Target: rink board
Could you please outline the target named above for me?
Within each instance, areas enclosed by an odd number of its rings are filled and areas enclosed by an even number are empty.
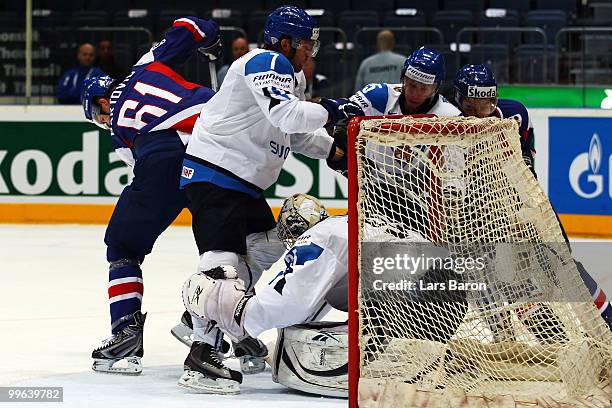
[[[108,134],[93,125],[82,120],[82,112],[79,106],[5,106],[0,112],[0,223],[106,223],[112,213],[113,205],[124,186],[130,182],[132,173],[115,154]],[[536,136],[536,168],[538,180],[559,213],[569,234],[585,236],[612,236],[612,111],[596,109],[531,109],[530,113]],[[283,198],[297,192],[306,192],[321,198],[332,214],[346,212],[347,182],[342,176],[328,168],[324,162],[289,154],[278,182],[264,193],[276,215]],[[191,219],[185,210],[176,221],[176,225],[189,225]]]

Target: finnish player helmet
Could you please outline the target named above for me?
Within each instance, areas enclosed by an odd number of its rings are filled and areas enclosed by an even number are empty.
[[[403,83],[403,78],[407,77],[416,81],[429,85],[439,83],[445,78],[445,63],[443,55],[436,51],[423,47],[421,47],[415,51],[405,60],[400,79]]]
[[[106,124],[102,122],[98,119],[100,113],[100,105],[95,102],[95,98],[105,96],[109,90],[114,80],[114,79],[109,76],[102,76],[98,77],[92,77],[85,80],[83,84],[81,95],[81,101],[83,108],[85,118],[89,121],[104,129],[108,130],[111,128]]]
[[[493,111],[497,103],[497,84],[493,73],[488,66],[481,64],[468,64],[459,69],[454,80],[455,101],[465,115],[481,117],[489,116]]]
[[[284,202],[280,212],[277,224],[277,231],[278,237],[285,245],[288,248],[294,244],[298,237],[322,220],[329,216],[323,204],[316,198],[310,195],[299,193],[287,198]]]
[[[283,36],[290,37],[293,41],[292,46],[296,49],[301,40],[309,40],[313,41],[312,57],[316,56],[319,46],[319,27],[317,21],[302,9],[294,6],[285,5],[278,8],[273,11],[267,16],[264,27],[264,43],[270,45],[274,45],[280,42]]]

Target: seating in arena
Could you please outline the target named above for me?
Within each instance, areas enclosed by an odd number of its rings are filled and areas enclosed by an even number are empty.
[[[536,82],[558,78],[570,82],[576,78],[589,79],[604,75],[611,64],[609,54],[612,34],[604,32],[582,34],[566,31],[556,44],[558,30],[574,26],[598,26],[605,30],[612,22],[612,4],[607,0],[590,0],[586,6],[577,0],[386,0],[372,2],[353,0],[169,0],[128,0],[124,1],[92,0],[33,0],[33,28],[56,40],[54,55],[73,55],[65,51],[79,41],[98,41],[104,33],[99,30],[88,34],[84,27],[119,27],[117,31],[109,30],[108,35],[117,46],[117,56],[123,61],[135,61],[143,50],[150,48],[149,39],[159,40],[175,18],[192,15],[215,19],[222,27],[236,27],[233,31],[223,31],[224,49],[229,56],[231,40],[245,32],[250,44],[256,44],[261,38],[264,21],[270,10],[282,4],[289,3],[308,9],[319,21],[322,48],[317,68],[331,79],[352,82],[354,71],[362,59],[375,52],[375,38],[378,31],[387,28],[394,32],[397,51],[406,54],[426,43],[436,47],[447,57],[450,78],[459,62],[484,58],[496,64],[499,57],[507,63],[498,74],[498,80],[513,82]],[[23,0],[4,0],[0,5],[0,25],[7,30],[22,30],[25,25]],[[461,52],[459,59],[451,44],[457,43],[457,32],[466,27],[473,28],[460,36],[461,47],[469,46],[470,52]],[[205,76],[191,79],[197,82],[206,81],[207,72],[195,69],[191,73]],[[342,76],[338,58],[350,65]],[[546,40],[536,32],[527,32],[531,27],[543,30]],[[351,49],[343,50],[343,41],[356,43]],[[544,59],[548,63],[546,72],[540,67]],[[126,27],[138,27],[146,30],[125,30]],[[53,60],[63,66],[67,64],[59,58]],[[575,61],[584,61],[583,68]],[[329,60],[332,67],[324,67]]]

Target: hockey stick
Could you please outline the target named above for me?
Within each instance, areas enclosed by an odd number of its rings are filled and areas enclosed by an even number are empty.
[[[213,61],[209,60],[209,71],[211,83],[211,87],[213,91],[217,92],[218,88],[217,74],[216,73],[215,64]]]

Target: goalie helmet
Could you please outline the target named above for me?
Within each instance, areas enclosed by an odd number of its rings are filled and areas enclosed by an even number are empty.
[[[489,67],[483,64],[468,64],[459,69],[454,80],[455,96],[455,101],[466,117],[467,116],[486,117],[491,115],[497,105],[497,85],[495,77]]]
[[[445,78],[445,63],[443,55],[436,51],[423,47],[422,47],[415,51],[405,60],[400,80],[403,82],[403,78],[407,77],[414,80],[429,85],[434,84],[438,84]]]
[[[92,77],[85,80],[83,84],[81,95],[81,101],[85,118],[89,121],[104,129],[108,130],[111,128],[106,124],[99,120],[100,110],[100,105],[95,102],[95,98],[104,97],[110,89],[114,79],[109,76],[101,76],[99,77]]]
[[[322,203],[316,198],[307,194],[299,193],[287,198],[284,202],[280,212],[277,224],[277,231],[278,237],[285,245],[288,248],[294,244],[298,237],[322,220],[328,217],[328,213]]]
[[[302,9],[294,6],[285,5],[278,8],[273,11],[267,16],[264,27],[264,43],[270,45],[275,45],[279,43],[283,36],[292,38],[292,47],[297,48],[302,40],[313,40],[312,57],[315,57],[319,48],[319,27],[317,21]]]

